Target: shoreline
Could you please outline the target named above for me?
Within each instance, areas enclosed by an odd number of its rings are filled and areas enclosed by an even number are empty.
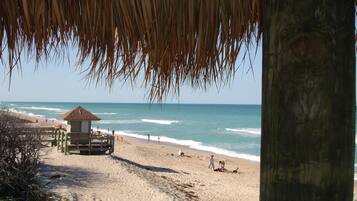
[[[214,153],[209,151],[202,150],[189,147],[189,145],[182,145],[169,142],[163,142],[157,143],[157,141],[155,141],[151,140],[149,143],[154,143],[152,144],[168,146],[178,149],[177,150],[181,149],[182,150],[189,150],[193,152],[197,152],[203,155],[208,155],[206,156],[212,155],[212,154],[216,156],[228,158],[233,159],[243,160],[254,164],[260,164],[260,161],[248,160],[250,159],[235,157],[226,155],[218,153]],[[149,142],[146,140],[142,139],[125,135],[117,134],[115,135],[120,136],[122,136],[128,138],[132,140],[137,140],[142,142],[140,143],[147,143]]]
[[[120,196],[131,198],[134,192],[133,200],[141,200],[148,195],[154,200],[236,200],[255,201],[259,200],[259,194],[260,162],[253,161],[219,154],[215,154],[215,163],[218,167],[218,160],[225,160],[227,172],[214,172],[207,168],[211,152],[194,149],[188,146],[167,142],[158,142],[154,139],[149,142],[147,140],[125,135],[121,135],[118,131],[115,138],[115,152],[111,155],[80,155],[74,154],[65,156],[54,148],[45,148],[46,152],[40,159],[46,168],[40,171],[47,179],[56,174],[64,174],[62,181],[52,181],[48,189],[52,192],[67,196],[73,195],[81,200],[96,198],[100,200],[109,200],[118,198],[118,188],[122,188]],[[21,113],[10,112],[18,118],[24,118],[33,122],[37,119],[39,124],[57,123],[42,117],[32,116]],[[83,171],[88,172],[89,177],[94,179],[84,181],[84,185],[77,186],[75,179],[83,174]],[[185,157],[178,156],[179,148],[185,153]],[[136,185],[148,190],[136,191]],[[238,174],[230,173],[239,166]],[[112,183],[106,184],[108,178]],[[119,179],[117,173],[121,174]]]
[[[166,146],[170,148],[170,149],[177,150],[177,151],[172,153],[176,156],[178,156],[178,152],[180,150],[184,152],[185,154],[190,153],[207,156],[207,158],[211,155],[214,155],[215,158],[222,158],[230,160],[236,160],[243,163],[248,163],[260,167],[260,163],[259,161],[255,161],[242,158],[235,157],[229,156],[222,154],[213,153],[209,151],[201,150],[192,148],[187,145],[182,145],[169,142],[159,142],[152,140],[148,141],[143,139],[125,135],[117,134],[116,132],[115,136],[118,137],[122,137],[128,141],[140,144],[146,144],[150,146]],[[118,139],[117,137],[116,141],[120,140],[120,138]],[[209,159],[208,161],[207,159],[207,164],[208,164]]]
[[[152,141],[157,141],[157,137],[160,137],[160,143],[168,143],[168,145],[177,146],[184,146],[191,149],[206,152],[212,154],[221,155],[234,158],[256,162],[260,163],[260,156],[249,154],[241,153],[209,145],[205,145],[201,142],[192,140],[179,139],[163,136],[151,135]],[[23,111],[20,111],[13,109],[8,110],[13,113],[22,115],[27,116],[31,118],[43,120],[47,119],[54,124],[63,124],[64,122],[60,120],[52,118],[46,118],[45,116],[32,113],[28,113]],[[120,135],[129,137],[146,141],[147,137],[143,135],[132,133],[128,133],[124,131],[118,130],[114,130],[116,135]],[[113,134],[107,129],[100,128],[99,131],[106,134]],[[93,127],[93,130],[98,130]]]
[[[184,140],[172,138],[164,136],[157,136],[153,135],[155,136],[150,136],[150,142],[157,143],[158,143],[158,138],[156,137],[160,137],[160,144],[163,144],[169,146],[181,147],[185,147],[187,149],[193,149],[191,150],[202,152],[202,153],[218,155],[242,160],[246,160],[251,162],[260,163],[260,156],[250,155],[251,154],[236,153],[236,152],[224,149],[206,145],[204,145],[200,142],[192,140]],[[147,137],[142,135],[136,134],[127,133],[122,131],[114,130],[116,136],[124,136],[130,138],[137,139],[144,142],[148,142]],[[206,150],[198,148],[190,147],[193,145],[185,144],[180,144],[179,142],[175,143],[170,141],[186,141],[193,142],[202,147],[208,149],[213,149],[211,150]],[[99,129],[99,131],[105,134],[112,135],[112,133],[107,131],[106,129]],[[229,154],[218,153],[221,152],[225,152]],[[98,130],[94,128],[93,128],[93,130]],[[213,150],[219,150],[217,151],[211,151]],[[237,155],[238,156],[233,156],[233,155]],[[169,139],[167,140],[164,139]]]
[[[214,154],[216,169],[218,166],[218,160],[225,160],[227,172],[215,172],[208,169],[210,154],[209,152],[193,149],[186,146],[169,143],[159,143],[131,137],[118,135],[116,140],[114,156],[119,157],[120,160],[129,161],[146,166],[150,169],[160,169],[169,170],[168,172],[164,171],[155,172],[158,176],[163,177],[176,185],[181,185],[188,184],[192,185],[191,190],[196,195],[202,200],[240,200],[255,201],[259,199],[259,175],[260,163],[218,154]],[[184,154],[184,158],[178,155],[179,148]],[[238,167],[238,174],[231,173]],[[169,173],[172,171],[176,172],[175,174]]]
[[[217,169],[219,159],[226,162],[226,172],[214,172],[208,168],[210,152],[192,149],[187,146],[164,142],[147,141],[128,136],[116,135],[115,148],[113,155],[79,155],[75,154],[65,155],[53,147],[45,147],[41,159],[42,167],[41,174],[45,181],[47,190],[69,197],[85,200],[95,197],[99,200],[123,200],[123,196],[132,200],[142,200],[147,196],[152,200],[226,200],[257,201],[259,197],[259,163],[218,154],[215,154],[215,164]],[[14,114],[20,118],[27,118],[41,122],[46,122],[46,118],[32,117],[25,114]],[[182,157],[177,155],[180,148],[186,154]],[[232,173],[239,166],[238,174]],[[60,179],[51,180],[55,177],[59,177]],[[84,180],[78,183],[77,179]],[[83,174],[88,175],[84,179]]]

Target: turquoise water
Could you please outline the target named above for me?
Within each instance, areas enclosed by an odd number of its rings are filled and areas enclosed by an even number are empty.
[[[58,120],[60,115],[80,105],[100,117],[101,121],[93,122],[93,127],[108,131],[114,130],[118,134],[128,135],[139,138],[147,139],[147,134],[150,134],[152,140],[156,140],[159,135],[161,141],[169,142],[189,146],[196,149],[257,161],[259,161],[260,149],[260,123],[261,109],[260,105],[209,105],[187,104],[170,104],[162,105],[111,103],[59,103],[37,102],[2,102],[0,106],[14,111],[26,113],[30,115],[46,117],[54,120]]]
[[[1,106],[15,111],[54,119],[58,119],[61,114],[79,105],[99,116],[102,120],[97,122],[93,122],[93,127],[106,130],[115,130],[117,134],[122,134],[140,138],[147,138],[147,134],[150,134],[152,140],[156,140],[159,135],[161,141],[170,142],[189,146],[192,148],[238,157],[259,161],[260,149],[260,105],[208,105],[186,104],[168,104],[164,105],[109,103],[71,103],[25,102],[2,102]]]

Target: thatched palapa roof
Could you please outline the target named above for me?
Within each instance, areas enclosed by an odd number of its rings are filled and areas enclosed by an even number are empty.
[[[139,77],[144,79],[144,86],[149,87],[151,98],[160,98],[173,88],[178,93],[180,84],[187,83],[195,87],[204,87],[213,82],[224,81],[231,77],[235,69],[235,63],[239,51],[260,38],[262,25],[260,0],[2,0],[0,6],[0,58],[4,61],[7,55],[10,72],[19,62],[20,53],[33,53],[38,61],[42,58],[46,59],[51,51],[57,54],[66,52],[66,48],[73,44],[78,46],[79,64],[83,64],[86,60],[90,61],[89,67],[84,68],[88,74],[89,78],[98,82],[103,81],[110,86],[117,77],[130,82]]]
[[[86,110],[80,106],[79,106],[74,109],[68,112],[67,112],[60,116],[60,119],[70,121],[88,121],[101,120],[100,118],[90,112]]]

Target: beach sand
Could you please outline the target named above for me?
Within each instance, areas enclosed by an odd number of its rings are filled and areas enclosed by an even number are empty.
[[[199,200],[238,200],[257,201],[259,198],[259,163],[220,155],[215,155],[215,165],[218,166],[218,160],[224,160],[226,164],[226,168],[229,172],[214,172],[208,168],[210,156],[210,153],[194,150],[184,146],[180,146],[166,143],[160,143],[153,141],[146,141],[128,137],[119,137],[119,140],[117,140],[114,154],[118,160],[136,163],[133,165],[139,164],[147,168],[149,172],[153,173],[155,177],[161,177],[159,181],[163,184],[162,188],[170,188],[180,193],[189,200],[196,200],[192,198]],[[177,155],[180,148],[186,155],[182,157]],[[231,172],[237,168],[239,167],[238,175]]]
[[[215,154],[215,165],[218,166],[218,160],[225,160],[227,172],[214,172],[208,168],[210,153],[191,149],[187,147],[168,143],[161,143],[117,135],[115,143],[115,152],[111,155],[80,155],[76,154],[64,155],[55,147],[45,146],[41,152],[41,167],[40,176],[47,190],[67,198],[69,200],[128,200],[132,201],[141,200],[213,200],[259,201],[259,163]],[[19,118],[25,118],[34,121],[35,117],[30,117],[20,114]],[[179,148],[184,152],[186,156],[178,156]],[[239,170],[237,174],[230,172],[238,167]],[[46,124],[45,119],[39,119],[40,124]]]
[[[259,163],[253,162],[217,155],[215,160],[225,160],[227,169],[232,170],[239,166],[238,174],[222,172],[215,172],[208,169],[209,153],[192,150],[184,147],[180,147],[186,156],[177,156],[178,146],[167,144],[159,144],[155,142],[148,142],[128,137],[118,136],[116,141],[114,154],[90,156],[73,154],[65,155],[55,148],[44,148],[42,156],[42,174],[49,182],[48,189],[69,198],[83,200],[236,200],[257,201],[259,193]],[[53,181],[49,178],[60,177]]]

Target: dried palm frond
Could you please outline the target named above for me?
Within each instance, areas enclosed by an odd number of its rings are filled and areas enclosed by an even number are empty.
[[[248,45],[259,40],[261,33],[262,21],[260,0],[2,0],[0,7],[0,58],[3,59],[3,52],[7,50],[8,62],[11,71],[17,64],[16,62],[23,49],[30,53],[34,52],[37,61],[48,56],[51,51],[61,52],[68,44],[73,43],[78,46],[79,64],[83,64],[87,60],[91,61],[87,70],[89,78],[98,82],[104,80],[109,86],[117,78],[134,81],[141,71],[144,76],[144,85],[150,88],[150,100],[160,99],[168,93],[171,88],[178,92],[180,85],[187,82],[193,86],[205,88],[210,83],[225,80],[231,76],[234,72],[237,56],[243,44]]]

